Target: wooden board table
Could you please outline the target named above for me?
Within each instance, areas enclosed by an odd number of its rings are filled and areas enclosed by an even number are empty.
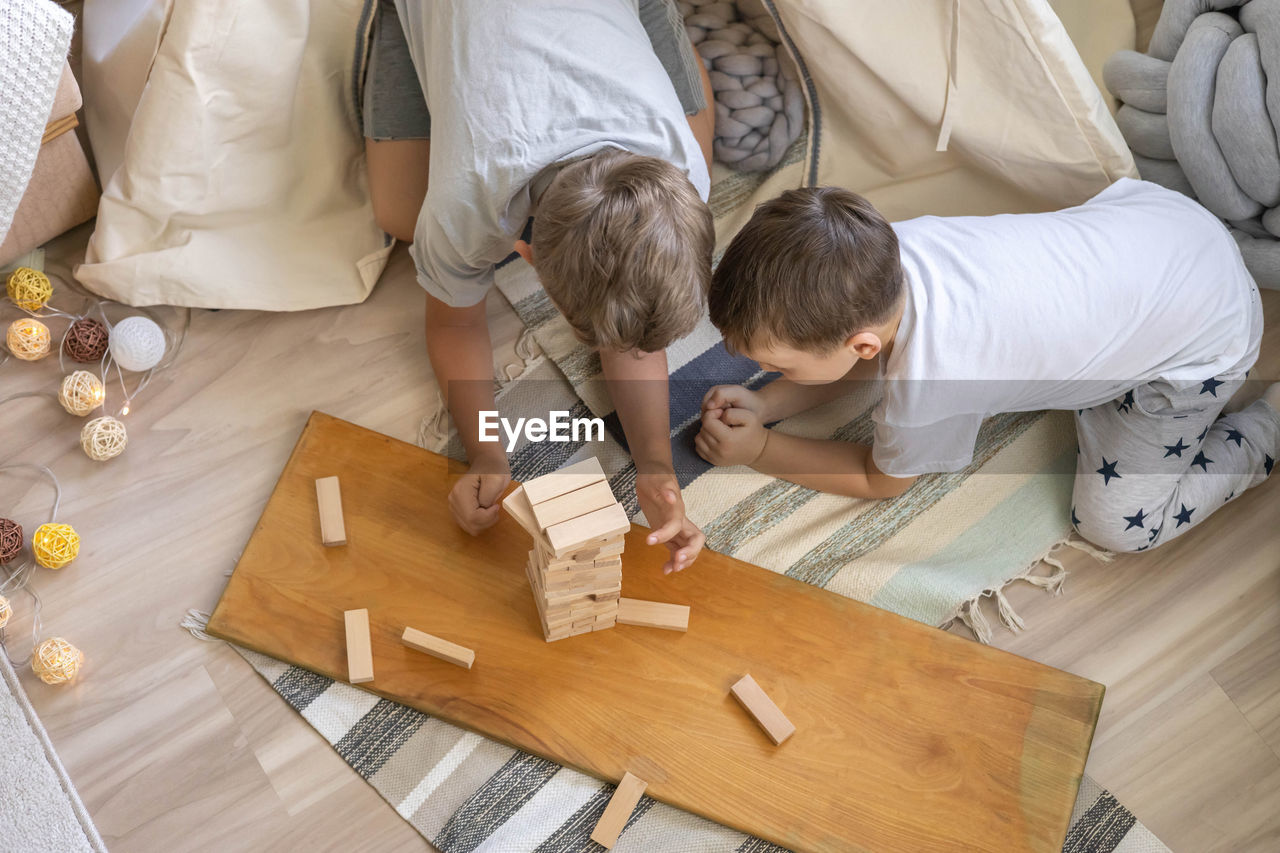
[[[692,605],[688,633],[625,626],[551,643],[543,641],[524,569],[530,538],[507,516],[484,536],[474,539],[454,526],[446,505],[450,476],[445,458],[316,412],[311,416],[209,624],[209,633],[339,680],[346,679],[343,610],[369,608],[376,678],[365,689],[614,783],[628,770],[647,782],[649,796],[797,850],[1060,851],[1102,700],[1102,686],[709,551],[682,574],[662,576],[665,549],[644,545],[644,528],[632,528],[624,557],[623,595]],[[776,748],[730,695],[730,686],[749,672],[798,728],[782,746]],[[314,480],[332,474],[340,477],[348,545],[321,546]],[[470,672],[404,647],[399,637],[408,625],[476,650]]]

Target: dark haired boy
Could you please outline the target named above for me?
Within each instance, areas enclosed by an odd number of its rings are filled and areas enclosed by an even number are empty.
[[[1257,359],[1263,324],[1260,296],[1230,236],[1218,220],[1191,199],[1149,183],[1123,179],[1079,207],[1049,213],[979,217],[925,217],[890,225],[864,198],[837,188],[800,189],[760,206],[727,250],[709,289],[710,316],[731,346],[784,376],[756,393],[740,386],[716,386],[705,395],[697,451],[715,465],[743,464],[809,487],[851,496],[887,499],[902,493],[923,473],[958,471],[971,463],[981,421],[998,412],[1075,409],[1079,447],[1071,520],[1083,537],[1120,552],[1146,550],[1176,537],[1270,474],[1280,446],[1280,382],[1248,407],[1224,416],[1223,409]],[[883,378],[872,446],[786,435],[763,426],[848,392],[846,380]]]

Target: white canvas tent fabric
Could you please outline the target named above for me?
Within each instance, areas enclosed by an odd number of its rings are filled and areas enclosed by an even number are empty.
[[[892,221],[925,214],[954,215],[1045,210],[1079,204],[1122,176],[1138,177],[1132,157],[1111,116],[1112,103],[1098,89],[1101,65],[1110,52],[1133,44],[1133,17],[1126,0],[1066,0],[1071,32],[1046,0],[906,0],[850,6],[829,0],[775,0],[769,2],[798,58],[810,100],[811,135],[805,161],[772,177],[758,200],[799,183],[844,185],[866,196]],[[751,214],[748,205],[717,224],[728,238]],[[946,115],[950,133],[939,139]]]
[[[129,2],[115,14],[102,3],[85,22],[85,71],[93,107],[87,118],[104,188],[97,224],[77,277],[94,292],[129,304],[291,310],[360,302],[371,292],[392,245],[375,223],[369,197],[355,94],[364,54],[357,50],[370,17],[364,0],[252,3],[213,0],[199,3]]]
[[[98,223],[80,278],[93,290],[126,303],[293,310],[360,301],[372,287],[388,252],[369,207],[355,102],[370,4],[359,0],[233,4],[228,0],[170,6],[163,0],[134,0],[130,22],[86,20],[86,87],[95,94],[111,87],[111,80],[94,72],[130,66],[124,85],[136,88],[148,43],[156,49],[131,116],[129,92],[114,101],[99,95],[116,113],[88,116],[95,152],[101,147],[108,166]],[[776,171],[753,196],[757,200],[800,183],[840,184],[865,194],[893,220],[919,215],[1042,210],[1079,203],[1121,176],[1137,176],[1132,160],[1082,54],[1101,57],[1133,43],[1126,0],[1086,0],[1096,16],[1071,15],[1081,27],[1074,42],[1048,0],[917,0],[852,5],[834,0],[774,0],[769,3],[799,64],[809,105],[810,131],[804,159]],[[724,242],[750,214],[750,204],[717,222]],[[936,150],[945,112],[951,126],[945,152]],[[115,48],[134,58],[123,64]]]

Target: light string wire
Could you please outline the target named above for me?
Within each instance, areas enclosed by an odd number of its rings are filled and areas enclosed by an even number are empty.
[[[0,648],[13,666],[20,666],[29,660],[39,642],[42,625],[41,613],[42,605],[41,599],[31,583],[37,564],[31,556],[14,567],[0,566],[0,573],[3,577],[0,581],[0,594],[9,597],[18,592],[26,592],[32,602],[31,653],[25,658],[14,658],[9,651],[5,627],[0,627]],[[27,463],[0,464],[0,472],[22,470],[30,470],[44,475],[54,487],[54,499],[49,514],[49,523],[55,523],[62,498],[61,486],[53,472],[46,466]]]

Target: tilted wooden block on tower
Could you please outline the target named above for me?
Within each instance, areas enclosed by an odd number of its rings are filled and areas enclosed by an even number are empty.
[[[547,642],[616,625],[621,585],[621,556],[630,521],[613,494],[598,461],[593,457],[560,470],[534,479],[515,489],[503,502],[504,508],[535,540],[526,567]]]

